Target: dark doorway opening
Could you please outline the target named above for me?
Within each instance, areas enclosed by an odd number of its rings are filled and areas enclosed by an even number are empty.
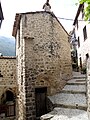
[[[6,101],[14,101],[14,95],[11,91],[7,90],[9,91],[6,91]]]
[[[11,117],[15,116],[15,108],[16,110],[15,105],[15,97],[12,91],[8,90],[6,92],[2,94],[0,108],[0,114],[4,113],[5,115],[5,117]]]
[[[38,120],[41,118],[39,117],[47,113],[47,88],[45,87],[41,88],[37,88],[35,89],[35,93],[36,107],[36,116],[37,120]]]

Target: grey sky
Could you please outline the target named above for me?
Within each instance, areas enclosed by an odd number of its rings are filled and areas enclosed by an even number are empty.
[[[43,4],[47,1],[45,0],[1,0],[3,10],[4,18],[5,20],[3,21],[2,28],[0,31],[0,35],[9,36],[11,36],[12,32],[12,27],[14,22],[15,14],[16,13],[28,12],[35,11],[42,11],[43,9],[42,10]],[[79,0],[50,0],[50,4],[52,8],[51,10],[52,10],[57,17],[62,18],[70,18],[74,19],[77,11],[77,6],[74,4]],[[72,28],[73,21],[59,19],[62,24],[67,31],[69,32]]]

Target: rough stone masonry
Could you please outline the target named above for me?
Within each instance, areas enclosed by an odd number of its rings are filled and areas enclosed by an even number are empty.
[[[47,87],[47,95],[52,95],[60,91],[66,83],[69,78],[70,80],[72,73],[71,65],[71,61],[70,46],[68,40],[68,34],[53,13],[42,11],[38,12],[33,12],[18,14],[15,22],[19,29],[15,28],[13,30],[13,34],[16,30],[16,44],[17,64],[17,73],[18,93],[18,104],[17,102],[18,110],[19,111],[17,117],[18,120],[35,120],[36,118],[35,93],[35,88]],[[19,20],[18,18],[19,15]]]

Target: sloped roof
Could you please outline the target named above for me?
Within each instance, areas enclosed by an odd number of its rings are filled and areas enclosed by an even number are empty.
[[[16,13],[15,19],[13,27],[12,36],[16,37],[18,26],[19,28],[20,21],[22,14],[32,14],[41,13],[45,13],[45,12],[50,14],[54,17],[56,18],[56,19],[59,23],[62,28],[66,33],[69,37],[69,34],[68,33],[58,19],[53,13],[46,11],[35,11],[37,12],[32,12],[20,13]]]
[[[20,23],[21,15],[20,13],[16,13],[15,18],[14,24],[13,27],[12,36],[16,37],[17,31],[18,28]]]

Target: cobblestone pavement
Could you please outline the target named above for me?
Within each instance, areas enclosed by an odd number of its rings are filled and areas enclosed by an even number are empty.
[[[41,116],[41,120],[89,120],[88,117],[87,110],[86,95],[86,84],[85,75],[83,75],[78,72],[73,72],[73,78],[67,82],[66,86],[65,86],[61,92],[53,96],[49,96],[50,101],[51,100],[55,107],[51,112],[45,115]]]

